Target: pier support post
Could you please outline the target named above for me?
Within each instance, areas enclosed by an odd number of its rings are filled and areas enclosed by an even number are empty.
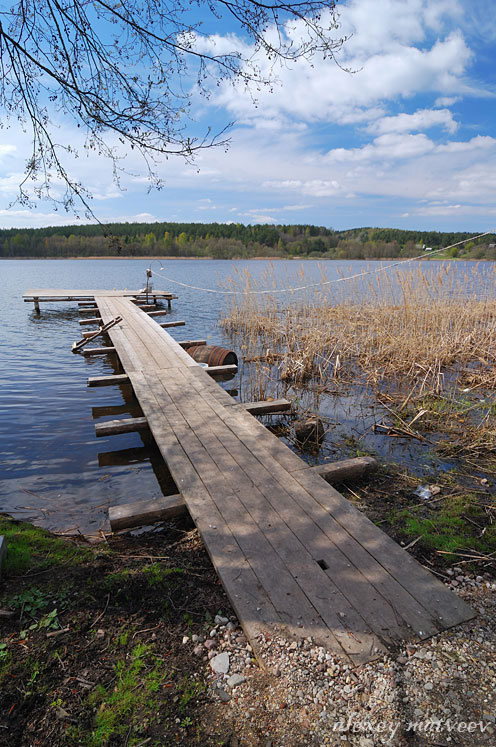
[[[40,314],[39,298],[38,297],[34,297],[33,300],[35,313]]]

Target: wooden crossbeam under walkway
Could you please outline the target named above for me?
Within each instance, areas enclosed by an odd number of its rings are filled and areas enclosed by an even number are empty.
[[[354,664],[365,662],[402,640],[425,638],[473,617],[475,613],[310,468],[224,391],[156,322],[125,298],[96,298],[103,322],[122,316],[122,321],[109,330],[109,336],[138,399],[145,419],[174,479],[180,495],[197,526],[224,588],[255,650],[259,632],[269,632],[294,638],[310,636]]]

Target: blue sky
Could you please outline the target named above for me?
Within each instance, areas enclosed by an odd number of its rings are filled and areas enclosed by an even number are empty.
[[[496,85],[495,80],[496,4],[491,0],[349,0],[339,3],[341,34],[351,35],[338,56],[341,66],[358,71],[350,75],[331,61],[317,60],[277,68],[273,90],[259,92],[256,107],[243,88],[227,84],[214,88],[208,100],[193,93],[194,128],[210,124],[216,129],[233,120],[230,147],[203,151],[193,166],[172,158],[158,166],[166,186],[160,192],[149,192],[143,165],[134,153],[125,154],[126,175],[119,189],[113,181],[111,164],[95,154],[83,155],[72,164],[75,173],[93,194],[92,208],[101,221],[172,221],[266,223],[311,223],[340,229],[361,226],[388,226],[408,229],[485,231],[496,229]],[[28,145],[25,136],[14,126],[0,131],[0,227],[33,227],[75,222],[73,216],[54,212],[51,203],[39,203],[35,211],[9,204],[15,197]],[[219,22],[215,36],[202,41],[206,51],[247,44],[245,40],[232,38],[232,27]],[[59,137],[77,144],[80,136],[69,122],[57,121]]]

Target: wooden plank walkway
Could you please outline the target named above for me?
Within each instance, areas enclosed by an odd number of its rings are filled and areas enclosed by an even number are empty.
[[[24,299],[32,301],[36,298],[40,300],[46,299],[59,300],[92,300],[99,296],[110,297],[141,297],[146,295],[143,290],[116,290],[94,289],[48,289],[28,289],[23,295]],[[154,290],[150,290],[148,294],[151,297],[176,299],[178,297],[168,291]]]
[[[256,648],[257,634],[268,629],[293,637],[309,637],[356,664],[369,660],[401,640],[425,638],[475,616],[473,611],[355,508],[215,383],[164,329],[124,297],[95,296],[104,323],[120,315],[123,321],[108,331],[157,444],[205,544],[217,572],[248,637]]]

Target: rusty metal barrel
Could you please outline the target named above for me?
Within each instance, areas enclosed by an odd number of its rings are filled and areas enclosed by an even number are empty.
[[[196,361],[199,363],[204,363],[209,366],[237,365],[238,361],[236,353],[226,348],[212,345],[203,345],[201,346],[193,346],[186,348],[186,352]]]

